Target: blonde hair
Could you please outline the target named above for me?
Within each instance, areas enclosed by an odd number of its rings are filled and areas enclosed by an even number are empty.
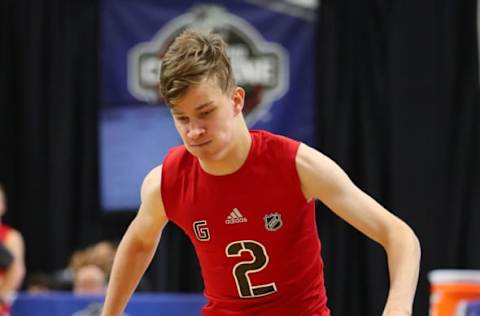
[[[173,106],[176,101],[184,95],[189,87],[199,83],[205,79],[214,79],[224,93],[229,93],[233,91],[235,84],[231,63],[226,51],[226,45],[222,38],[217,34],[210,33],[206,34],[189,30],[186,30],[174,40],[167,50],[163,58],[161,67],[159,87],[159,94],[169,106]]]
[[[101,241],[84,249],[75,251],[71,257],[69,265],[72,270],[76,272],[83,267],[89,265],[94,265],[100,268],[107,276],[110,274],[116,250],[116,248],[111,242],[105,241]]]

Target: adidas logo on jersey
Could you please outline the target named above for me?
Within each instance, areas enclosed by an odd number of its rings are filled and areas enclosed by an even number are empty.
[[[246,217],[243,216],[237,208],[234,208],[225,221],[226,224],[231,224],[244,223],[248,221]]]

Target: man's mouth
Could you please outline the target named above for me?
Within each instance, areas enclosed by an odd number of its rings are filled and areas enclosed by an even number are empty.
[[[206,141],[201,143],[190,144],[191,147],[201,147],[207,145],[213,141],[211,140]]]

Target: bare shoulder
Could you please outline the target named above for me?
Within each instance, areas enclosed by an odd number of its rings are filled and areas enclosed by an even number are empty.
[[[21,233],[17,230],[13,228],[9,231],[7,238],[6,237],[6,241],[12,240],[14,242],[23,242],[23,237]]]
[[[142,200],[145,195],[151,195],[149,194],[160,193],[161,195],[161,185],[162,169],[162,165],[159,165],[151,170],[145,177],[142,186],[141,190]]]
[[[145,177],[141,189],[141,197],[142,209],[146,209],[150,212],[154,212],[161,216],[165,216],[165,213],[161,193],[162,164],[151,170]]]
[[[352,187],[352,183],[345,173],[334,161],[324,154],[317,150],[304,144],[301,144],[298,150],[296,158],[296,165],[304,194],[307,199],[312,198],[318,198],[322,200],[326,198],[335,192],[339,192]]]
[[[162,168],[161,165],[151,170],[145,177],[141,189],[141,202],[139,210],[127,231],[126,236],[131,240],[138,243],[138,245],[151,247],[157,244],[164,226],[168,220],[165,213],[161,195],[161,172]]]
[[[297,152],[296,159],[297,168],[308,169],[316,169],[320,167],[327,168],[333,164],[334,164],[332,160],[328,157],[319,151],[303,143],[301,143]]]
[[[5,240],[5,246],[15,253],[20,254],[18,253],[23,253],[24,246],[24,242],[22,234],[17,230],[15,229],[11,229],[8,234]]]

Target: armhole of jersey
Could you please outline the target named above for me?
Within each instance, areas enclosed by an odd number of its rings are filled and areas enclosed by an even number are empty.
[[[302,185],[297,165],[297,158],[298,152],[302,143],[300,142],[296,142],[296,147],[294,151],[293,160],[293,170],[295,174],[294,179],[295,177],[296,184],[295,188],[296,187],[298,191],[298,193],[301,198],[305,203],[309,203],[313,201],[313,198],[307,199],[302,189]]]
[[[162,164],[160,189],[160,193],[162,200],[164,208],[164,211],[167,218],[170,219],[169,208],[169,199],[166,186],[167,179],[169,178],[168,171],[167,171],[169,163],[169,158],[173,150],[169,150]]]
[[[284,159],[284,162],[287,166],[286,176],[292,179],[293,184],[292,193],[298,196],[299,201],[304,203],[308,203],[312,201],[312,199],[308,200],[305,196],[302,189],[300,177],[298,170],[296,161],[298,152],[300,147],[302,143],[300,141],[294,140],[280,135],[281,143],[283,147],[283,151],[287,153],[286,162]],[[279,157],[280,159],[283,157]]]

